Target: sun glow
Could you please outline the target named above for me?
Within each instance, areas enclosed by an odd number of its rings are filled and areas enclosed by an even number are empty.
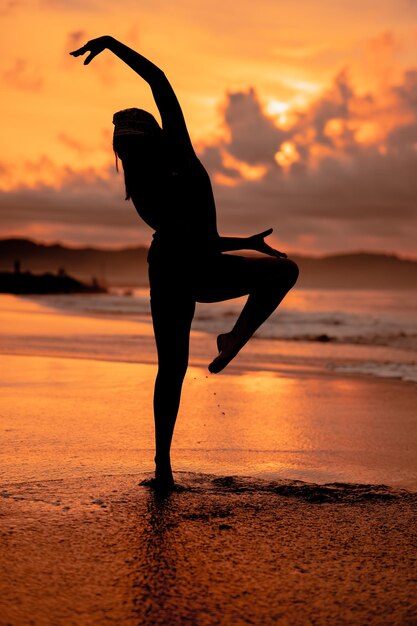
[[[289,113],[290,109],[290,103],[274,99],[270,99],[266,106],[266,112],[271,116],[275,118],[276,122],[280,127],[285,128],[289,126],[291,122]]]
[[[275,155],[275,160],[284,170],[288,170],[291,166],[291,165],[299,160],[299,155],[296,147],[293,142],[287,141],[282,144],[280,149]]]
[[[287,112],[289,108],[289,104],[286,102],[281,101],[273,99],[271,99],[267,104],[266,108],[268,113],[272,115],[280,115]]]
[[[235,187],[239,185],[239,179],[226,176],[226,175],[219,172],[215,172],[213,176],[213,180],[217,185],[227,187]]]
[[[376,124],[371,121],[367,122],[362,122],[356,130],[355,134],[355,138],[358,143],[365,144],[370,144],[377,141],[380,137],[381,133],[381,129]]]
[[[239,160],[227,152],[223,151],[222,154],[222,160],[225,167],[237,170],[241,178],[248,181],[256,181],[262,179],[265,175],[267,171],[267,166],[263,165],[253,165]]]

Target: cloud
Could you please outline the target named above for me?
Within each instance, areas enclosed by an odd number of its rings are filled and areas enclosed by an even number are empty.
[[[5,83],[14,88],[25,91],[38,92],[42,90],[44,85],[44,81],[37,70],[30,66],[30,64],[26,59],[20,58],[16,58],[12,66],[2,73],[2,78]]]
[[[85,144],[77,140],[65,133],[60,133],[56,136],[61,143],[75,152],[79,155],[83,155],[90,152],[90,148]]]
[[[274,123],[273,119],[268,117],[263,110],[255,90],[251,88],[246,92],[228,93],[224,109],[224,121],[230,138],[227,144],[227,151],[239,160],[254,165],[273,163],[275,153],[286,136],[286,132],[278,128]]]
[[[82,30],[78,30],[72,32],[68,34],[66,47],[68,52],[74,51],[82,46],[87,40],[87,35],[86,31]]]
[[[291,134],[294,136],[306,129],[314,131],[314,141],[320,144],[329,146],[334,145],[334,139],[328,129],[329,122],[333,120],[338,120],[341,124],[346,141],[351,141],[350,131],[342,123],[350,117],[351,104],[354,97],[353,89],[350,83],[348,70],[344,68],[335,78],[332,87],[319,99],[313,103],[306,114],[300,116],[298,122],[293,129]]]
[[[368,71],[370,76],[374,76],[380,87],[387,88],[395,78],[397,71],[398,65],[395,57],[401,52],[402,47],[400,42],[392,31],[388,30],[381,34],[368,40],[366,50],[365,61],[368,66]]]
[[[417,69],[408,69],[404,75],[404,79],[402,83],[393,87],[392,90],[394,94],[398,97],[400,103],[404,105],[415,115],[417,115]]]
[[[99,173],[91,169],[75,171],[70,168],[61,169],[61,180],[59,185],[39,184],[35,187],[21,186],[9,191],[0,191],[0,210],[2,217],[3,236],[42,236],[42,232],[49,239],[56,239],[66,233],[72,242],[111,242],[121,244],[128,241],[139,243],[149,238],[149,229],[138,217],[132,203],[124,201],[124,190],[123,177],[114,173],[114,164]],[[26,167],[36,168],[35,163]]]
[[[417,69],[409,68],[398,80],[379,91],[359,94],[348,68],[338,72],[327,89],[304,109],[291,111],[284,125],[270,116],[254,88],[226,93],[221,122],[223,135],[200,146],[199,155],[211,175],[218,209],[219,230],[225,234],[249,234],[270,226],[276,229],[276,244],[280,249],[322,252],[364,249],[385,250],[416,256],[417,188]],[[21,234],[33,232],[65,235],[76,241],[78,228],[80,241],[125,243],[149,241],[149,230],[138,218],[131,204],[123,202],[123,178],[115,175],[113,163],[103,170],[60,168],[44,156],[39,162],[25,164],[25,179],[32,181],[31,186],[16,186],[0,194],[4,232]],[[84,151],[84,145],[61,132],[59,140],[78,152]],[[0,164],[7,181],[13,174],[7,164]]]
[[[244,233],[279,224],[281,236],[293,247],[305,247],[307,241],[311,250],[348,249],[365,247],[403,251],[417,255],[416,230],[409,227],[417,221],[417,70],[411,69],[405,72],[398,83],[379,93],[357,94],[348,68],[336,74],[331,86],[305,110],[293,113],[291,125],[281,129],[277,124],[268,132],[271,122],[254,90],[227,95],[224,111],[225,139],[202,149],[201,156],[213,177],[219,213],[219,225],[229,232],[236,232],[238,223]],[[227,161],[226,151],[249,164],[262,163],[267,165],[261,176],[250,179],[243,174],[243,167],[227,173],[224,166]],[[252,114],[256,128],[265,129],[265,133],[255,134],[249,120]],[[277,149],[278,167],[271,159]],[[229,182],[218,175],[229,175]]]
[[[0,15],[5,16],[10,14],[22,4],[19,0],[6,0],[3,5],[0,9]]]
[[[81,13],[90,12],[101,12],[102,8],[102,3],[97,0],[39,0],[41,5],[48,10],[62,10],[66,12],[83,12]]]

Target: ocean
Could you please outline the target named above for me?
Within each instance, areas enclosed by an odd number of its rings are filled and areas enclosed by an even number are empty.
[[[407,290],[371,290],[295,289],[258,331],[250,343],[251,349],[245,351],[247,358],[257,362],[251,364],[270,369],[287,364],[305,365],[309,367],[320,367],[342,373],[361,374],[417,382],[417,291]],[[113,288],[109,294],[85,295],[51,295],[32,298],[44,305],[69,313],[122,320],[148,325],[151,333],[151,319],[148,289],[142,288],[129,291]],[[198,303],[192,329],[212,336],[230,330],[246,299],[241,298],[213,304]],[[123,353],[123,346],[118,347]]]

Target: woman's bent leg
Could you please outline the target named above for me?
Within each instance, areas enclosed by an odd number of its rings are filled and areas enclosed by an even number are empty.
[[[219,354],[209,365],[209,372],[218,373],[227,366],[229,362],[233,359],[261,325],[275,310],[295,283],[298,277],[298,267],[291,261],[283,261],[277,260],[277,270],[266,273],[263,280],[259,280],[259,285],[252,290],[244,307],[233,328],[230,332],[218,336],[217,342]]]
[[[190,328],[194,313],[195,305],[194,301],[177,295],[175,299],[167,293],[167,297],[151,297],[151,306],[158,357],[158,372],[155,383],[154,396],[155,439],[156,447],[155,463],[156,463],[155,477],[157,485],[164,488],[168,488],[174,484],[171,466],[170,455],[171,444],[176,420],[179,409],[182,385],[188,366]]]
[[[243,263],[237,264],[225,259],[223,270],[218,273],[216,286],[209,284],[205,294],[201,293],[198,300],[206,301],[205,296],[211,301],[232,298],[238,295],[249,294],[248,299],[232,330],[228,333],[219,335],[217,342],[219,353],[209,366],[209,370],[213,373],[217,373],[226,367],[262,324],[275,310],[288,292],[294,285],[298,277],[298,267],[294,262],[288,259],[262,258],[245,258]],[[228,271],[228,264],[233,271]]]

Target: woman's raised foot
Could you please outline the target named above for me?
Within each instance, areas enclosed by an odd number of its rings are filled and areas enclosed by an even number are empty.
[[[218,373],[224,369],[237,354],[240,348],[232,337],[232,333],[226,333],[224,334],[220,334],[217,338],[217,345],[219,352],[218,356],[209,364],[208,368],[211,373]]]

